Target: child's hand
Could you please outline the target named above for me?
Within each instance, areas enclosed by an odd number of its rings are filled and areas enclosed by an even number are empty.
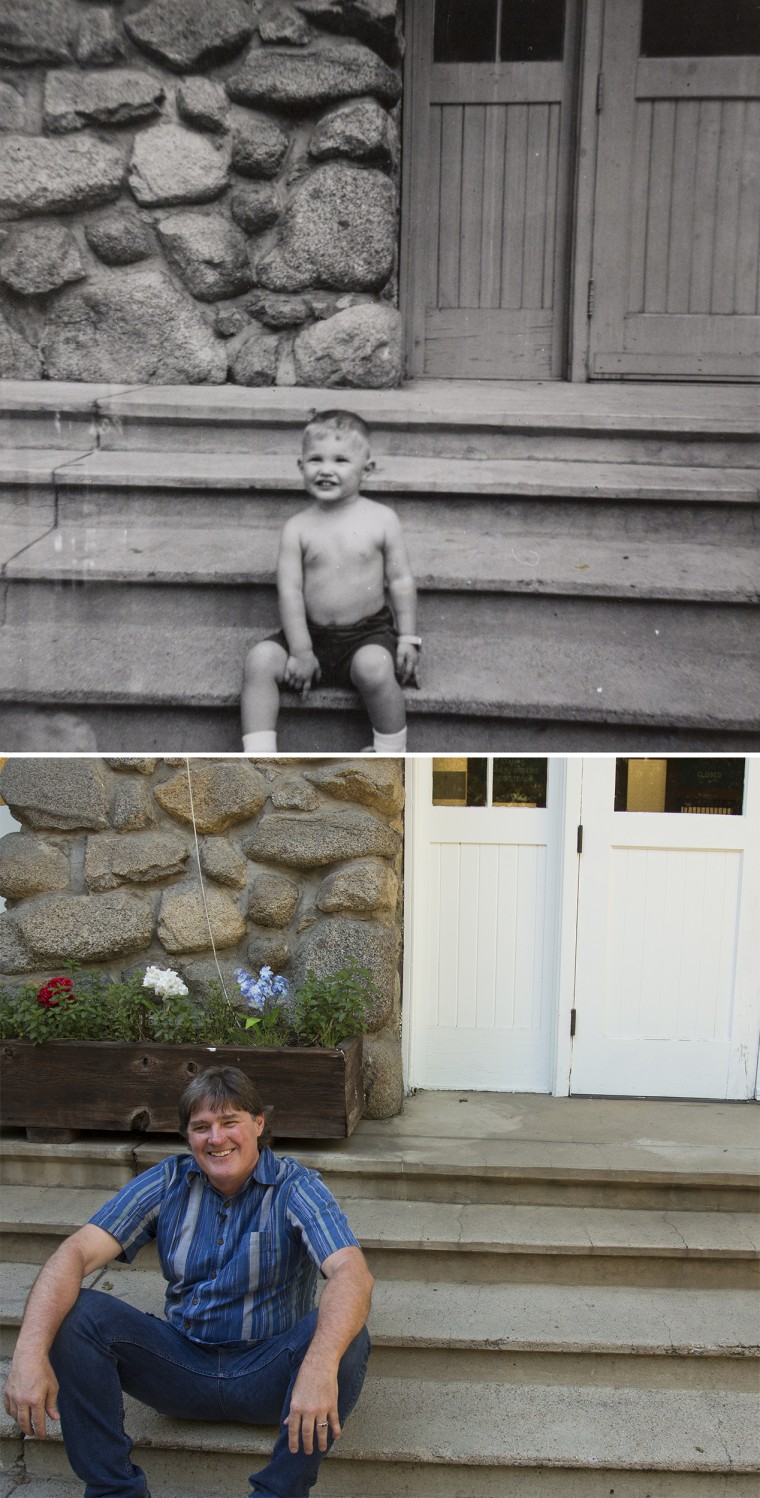
[[[398,642],[396,652],[396,674],[401,685],[408,685],[419,686],[418,672],[420,647],[409,640],[402,637]]]
[[[311,686],[319,681],[321,674],[319,663],[313,651],[309,650],[295,654],[291,654],[288,658],[283,679],[285,685],[299,691],[302,697],[306,696]]]

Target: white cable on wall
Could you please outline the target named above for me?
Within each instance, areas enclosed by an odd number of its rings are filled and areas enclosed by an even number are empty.
[[[191,816],[194,834],[198,872],[204,908],[214,960],[226,1001],[230,1002],[216,950],[206,897],[204,878],[201,864],[200,853],[193,798],[189,757],[185,756],[185,763],[188,786]]]

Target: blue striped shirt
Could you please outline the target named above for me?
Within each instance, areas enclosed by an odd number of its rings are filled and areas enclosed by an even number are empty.
[[[119,1260],[131,1262],[142,1246],[155,1238],[161,1267],[167,1282],[165,1312],[167,1320],[189,1340],[216,1345],[269,1338],[288,1330],[313,1307],[319,1267],[333,1252],[358,1244],[341,1209],[317,1173],[265,1147],[251,1176],[233,1198],[217,1192],[189,1154],[172,1156],[133,1179],[89,1220],[114,1236],[123,1247]]]

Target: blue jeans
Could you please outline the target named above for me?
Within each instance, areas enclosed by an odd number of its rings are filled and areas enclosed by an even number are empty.
[[[84,1289],[58,1331],[50,1356],[60,1386],[59,1405],[64,1442],[72,1469],[86,1483],[85,1498],[150,1498],[144,1474],[131,1460],[132,1441],[124,1431],[123,1390],[161,1413],[177,1418],[281,1425],[269,1463],[250,1478],[254,1493],[271,1498],[304,1498],[316,1482],[323,1452],[290,1454],[287,1429],[281,1422],[289,1407],[291,1392],[316,1326],[317,1311],[312,1311],[287,1332],[268,1340],[215,1347],[192,1342],[164,1321],[95,1290]],[[340,1363],[338,1409],[343,1424],[361,1392],[371,1345],[365,1327],[349,1346]]]

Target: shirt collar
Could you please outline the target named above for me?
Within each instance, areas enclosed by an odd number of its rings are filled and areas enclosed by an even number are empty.
[[[236,1194],[239,1198],[241,1193],[249,1190],[255,1184],[263,1186],[269,1186],[276,1183],[280,1172],[281,1163],[269,1147],[265,1147],[260,1153],[257,1165],[247,1180]],[[194,1157],[190,1156],[190,1163],[187,1172],[187,1179],[193,1176],[197,1176],[208,1185],[210,1190],[215,1190],[205,1173],[197,1164]]]

